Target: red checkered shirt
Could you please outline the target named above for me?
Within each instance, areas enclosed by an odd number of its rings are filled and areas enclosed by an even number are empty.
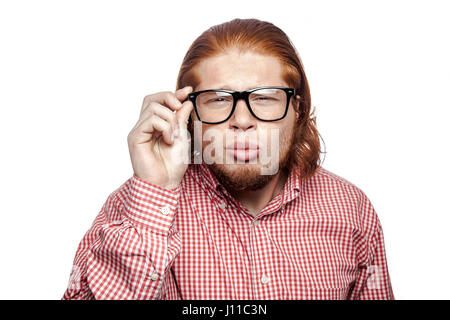
[[[358,187],[320,166],[312,178],[304,181],[299,180],[299,168],[291,171],[284,187],[255,217],[226,191],[204,164],[190,164],[181,185],[174,189],[168,190],[142,180],[134,175],[108,197],[92,226],[84,236],[77,250],[68,286],[62,299],[394,299],[386,260],[383,234],[379,219],[367,196]]]

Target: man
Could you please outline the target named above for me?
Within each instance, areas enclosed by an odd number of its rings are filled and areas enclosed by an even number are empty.
[[[320,148],[315,119],[310,116],[311,103],[308,84],[298,55],[285,33],[272,24],[253,19],[243,20],[237,19],[206,30],[189,48],[179,72],[176,92],[161,92],[145,97],[139,120],[128,136],[128,142],[134,175],[110,195],[93,224],[82,240],[77,251],[69,284],[63,299],[393,299],[385,254],[382,228],[373,206],[362,191],[346,180],[326,170],[318,164]]]

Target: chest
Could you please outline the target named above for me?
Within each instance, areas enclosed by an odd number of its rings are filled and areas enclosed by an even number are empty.
[[[354,238],[355,225],[338,212],[333,214],[302,205],[301,201],[292,201],[279,208],[273,208],[270,213],[255,219],[238,208],[220,198],[208,197],[185,197],[180,200],[177,217],[174,226],[179,233],[181,240],[181,250],[172,267],[173,276],[184,299],[339,299],[345,297],[356,275],[357,267]]]

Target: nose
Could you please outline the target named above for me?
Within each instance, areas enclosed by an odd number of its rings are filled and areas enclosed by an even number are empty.
[[[251,114],[249,108],[248,108],[244,99],[239,99],[236,104],[236,107],[232,116],[230,119],[229,124],[231,129],[239,129],[244,131],[247,130],[256,129],[256,123],[257,119]]]

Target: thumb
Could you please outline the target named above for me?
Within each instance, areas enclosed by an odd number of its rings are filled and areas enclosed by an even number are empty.
[[[193,103],[188,100],[183,103],[181,108],[177,110],[175,114],[176,122],[176,128],[174,133],[175,141],[174,148],[171,148],[171,157],[175,164],[179,165],[184,164],[189,164],[191,159],[190,151],[190,141],[191,137],[187,129],[187,126],[191,112],[193,109]]]
[[[193,109],[193,104],[192,102],[188,100],[183,103],[181,108],[176,112],[176,118],[179,130],[186,130],[190,115]]]

